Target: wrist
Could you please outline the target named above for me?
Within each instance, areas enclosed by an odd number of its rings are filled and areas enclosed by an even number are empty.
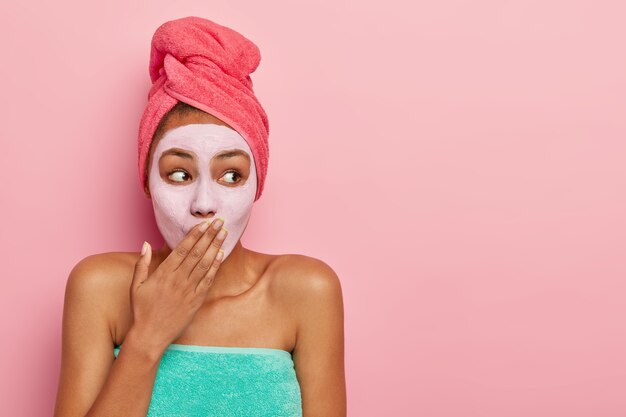
[[[167,347],[167,346],[162,343],[157,343],[152,340],[138,328],[131,327],[125,337],[122,348],[131,350],[148,360],[148,361],[158,363]]]

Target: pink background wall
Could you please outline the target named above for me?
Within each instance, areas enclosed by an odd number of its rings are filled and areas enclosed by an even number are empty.
[[[242,243],[252,249],[269,253],[302,253],[322,259],[336,270],[343,282],[346,316],[346,360],[349,416],[507,417],[511,416],[626,416],[626,219],[626,69],[624,7],[621,1],[456,1],[418,2],[309,1],[133,2],[112,0],[98,3],[80,1],[4,2],[0,5],[1,66],[1,276],[0,416],[51,416],[59,372],[61,318],[65,281],[73,265],[88,254],[112,251],[138,251],[143,240],[161,245],[149,201],[142,196],[136,173],[136,130],[150,84],[147,70],[150,38],[158,25],[173,18],[196,14],[236,29],[260,45],[263,61],[253,77],[256,92],[270,117],[271,155],[265,193],[257,203]]]

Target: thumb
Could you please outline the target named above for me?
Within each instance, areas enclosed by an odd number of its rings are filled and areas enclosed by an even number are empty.
[[[148,277],[149,266],[151,260],[152,250],[150,245],[148,242],[144,241],[142,248],[141,254],[137,261],[135,265],[133,277],[131,285],[132,288],[135,289],[145,281]]]

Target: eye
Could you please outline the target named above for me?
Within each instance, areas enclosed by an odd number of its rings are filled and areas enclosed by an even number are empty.
[[[171,172],[167,177],[171,179],[175,182],[184,182],[184,178],[180,178],[183,177],[189,177],[189,175],[186,171],[180,170],[176,170]],[[174,178],[179,178],[177,179]]]
[[[226,181],[232,184],[236,183],[239,181],[235,179],[232,178],[239,178],[241,177],[241,173],[240,175],[239,172],[230,170],[232,171],[228,171],[224,174],[223,178],[229,178],[233,180],[231,181]]]

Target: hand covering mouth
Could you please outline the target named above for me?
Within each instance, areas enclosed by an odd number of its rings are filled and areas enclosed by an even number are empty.
[[[181,232],[182,231],[184,235],[186,235],[195,227],[206,221],[207,222],[209,222],[209,224],[213,221],[213,217],[212,219],[209,219],[201,221],[190,227],[189,229],[181,228]]]

